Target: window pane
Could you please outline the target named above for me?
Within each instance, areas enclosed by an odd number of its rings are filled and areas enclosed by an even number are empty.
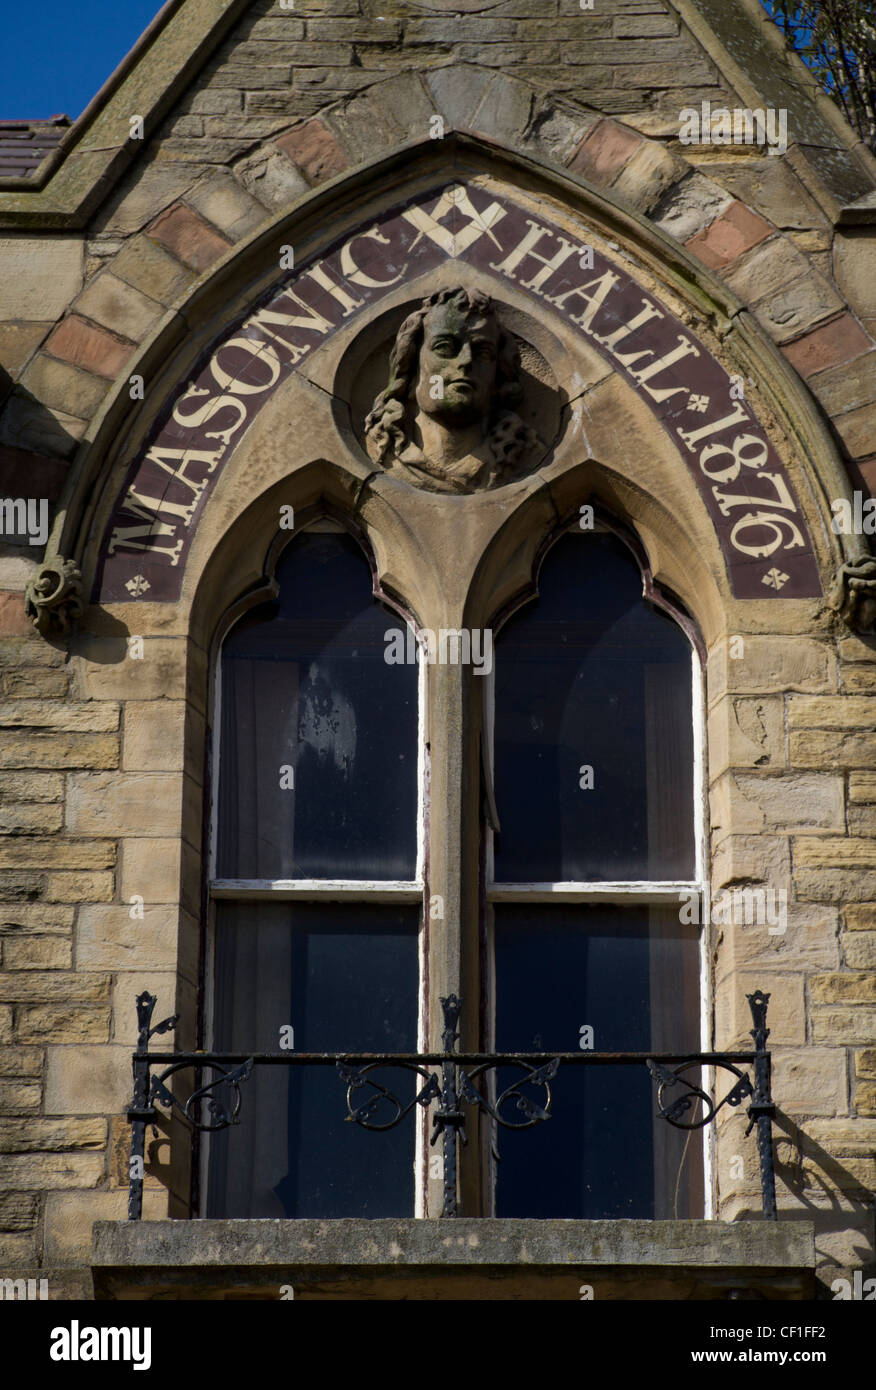
[[[242,619],[223,644],[217,874],[224,878],[294,878],[414,879],[416,873],[417,799],[417,666],[385,664],[385,633],[402,622],[373,598],[370,571],[359,546],[347,535],[305,533],[290,545],[278,567],[279,599]]]
[[[393,905],[222,903],[217,904],[214,1049],[221,1052],[280,1051],[280,1027],[292,1025],[295,1051],[417,1051],[418,908]],[[257,1066],[243,1086],[241,1124],[211,1137],[207,1215],[234,1218],[399,1216],[413,1213],[415,1118],[409,1117],[394,1130],[373,1134],[346,1120],[345,1087],[333,1066],[301,1067]],[[398,1070],[380,1073],[380,1080],[406,1101],[413,1096],[414,1077]]]
[[[592,1051],[699,1051],[698,955],[696,929],[679,923],[678,908],[516,905],[497,905],[495,923],[496,1050],[501,1051],[577,1051],[584,1027],[592,1028]],[[497,1215],[515,1217],[614,1218],[670,1218],[702,1215],[701,1141],[695,1134],[684,1157],[685,1135],[656,1116],[656,1089],[646,1066],[565,1066],[554,1079],[551,1119],[521,1134],[498,1129]],[[505,1069],[498,1086],[508,1086],[521,1072]],[[690,1077],[698,1085],[699,1071]]]
[[[627,547],[611,534],[563,536],[549,553],[540,575],[538,599],[515,616],[500,633],[496,652],[495,787],[501,831],[495,838],[495,877],[498,882],[527,882],[689,878],[694,875],[692,648],[679,626],[643,600],[641,574]]]

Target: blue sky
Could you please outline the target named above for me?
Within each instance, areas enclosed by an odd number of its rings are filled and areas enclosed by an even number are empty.
[[[4,0],[3,35],[0,50],[0,119],[45,117],[64,112],[75,120],[163,5],[163,0]]]

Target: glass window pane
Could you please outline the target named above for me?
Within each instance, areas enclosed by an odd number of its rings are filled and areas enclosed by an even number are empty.
[[[242,619],[224,643],[221,670],[221,753],[219,775],[219,826],[216,873],[222,878],[294,878],[413,879],[417,870],[417,666],[385,663],[386,633],[402,621],[373,598],[370,571],[360,548],[349,536],[306,532],[289,546],[278,567],[279,598]]]
[[[402,905],[217,903],[214,1050],[235,1052],[280,1051],[280,1027],[292,1025],[295,1051],[417,1051],[418,909]],[[333,1066],[301,1067],[257,1066],[242,1087],[243,1105],[240,1124],[211,1137],[207,1215],[231,1218],[399,1216],[413,1213],[415,1118],[409,1117],[393,1130],[373,1134],[346,1120],[346,1089]],[[398,1070],[381,1072],[380,1079],[406,1101],[413,1096],[414,1076]]]
[[[592,1051],[700,1051],[697,929],[679,923],[678,908],[509,905],[495,907],[496,1050],[501,1051],[577,1051],[584,1027],[592,1028]],[[565,1066],[554,1079],[551,1119],[520,1134],[498,1129],[497,1215],[512,1217],[619,1218],[670,1218],[702,1215],[702,1144],[695,1134],[684,1154],[686,1135],[656,1116],[656,1089],[646,1066]],[[500,1090],[521,1074],[505,1068],[498,1083]]]
[[[547,556],[539,579],[540,596],[512,619],[500,633],[496,648],[495,789],[501,832],[495,839],[495,879],[499,882],[528,882],[692,878],[694,873],[692,648],[681,628],[642,599],[641,573],[628,548],[612,534],[595,533],[563,536]]]

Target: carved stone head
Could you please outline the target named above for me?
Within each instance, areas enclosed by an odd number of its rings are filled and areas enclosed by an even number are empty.
[[[522,399],[520,355],[514,337],[502,327],[490,298],[481,292],[452,287],[432,294],[401,324],[391,353],[389,386],[377,397],[364,425],[369,456],[393,475],[434,491],[466,492],[510,482],[538,441],[533,433],[510,408]]]

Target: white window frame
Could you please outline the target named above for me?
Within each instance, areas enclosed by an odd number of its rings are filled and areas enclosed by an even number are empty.
[[[428,965],[426,958],[426,926],[428,907],[426,896],[427,759],[426,698],[426,662],[418,661],[417,780],[417,853],[413,880],[278,879],[228,879],[215,876],[218,835],[218,792],[221,763],[221,714],[222,654],[226,640],[236,627],[236,617],[217,644],[212,675],[212,767],[209,816],[210,838],[207,859],[207,886],[208,920],[206,937],[204,1030],[206,1038],[213,1040],[215,1023],[216,901],[245,901],[370,902],[407,904],[421,908],[418,936],[418,975],[417,1052],[426,1051],[426,985]],[[418,1122],[415,1127],[414,1182],[414,1217],[425,1217],[427,1181],[426,1125]],[[199,1206],[204,1214],[209,1170],[209,1132],[201,1136],[199,1168]],[[290,544],[307,531],[319,531],[350,535],[344,526],[323,518],[300,528],[290,538]],[[397,617],[413,629],[413,624],[399,608]],[[343,1104],[343,1092],[339,1086],[339,1104]],[[375,602],[384,602],[375,595]]]
[[[692,682],[694,861],[695,877],[691,880],[629,880],[589,882],[551,881],[538,883],[496,882],[494,870],[494,829],[486,822],[485,878],[488,1050],[495,1053],[495,937],[493,905],[500,903],[639,904],[680,904],[684,898],[696,897],[700,926],[698,942],[700,995],[699,1050],[711,1049],[712,986],[708,960],[708,924],[702,920],[708,882],[708,792],[706,758],[706,674],[700,653],[691,636],[667,607],[666,611],[690,642]],[[703,1148],[704,1219],[714,1219],[716,1207],[714,1125],[707,1125],[700,1131]],[[485,736],[491,780],[495,778],[495,674],[501,659],[500,629],[495,635],[495,659],[486,690],[487,712]],[[591,530],[583,531],[572,525],[558,532],[551,546],[566,534],[585,537],[601,531],[614,534],[627,545],[624,534],[599,522]],[[698,1083],[710,1096],[715,1096],[715,1068],[703,1066]],[[494,1216],[495,1188],[490,1160],[490,1215]],[[534,600],[530,599],[505,616],[502,626]],[[635,562],[641,567],[639,556],[628,546]],[[643,600],[650,597],[643,577]]]

